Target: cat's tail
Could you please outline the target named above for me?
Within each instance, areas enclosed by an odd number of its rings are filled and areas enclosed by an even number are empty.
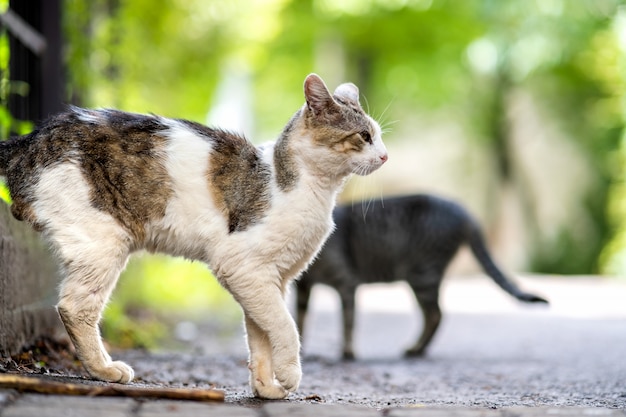
[[[486,273],[504,290],[519,300],[525,302],[532,302],[549,303],[546,299],[534,294],[524,292],[518,288],[516,284],[504,275],[504,274],[495,263],[491,257],[486,247],[485,241],[479,226],[472,220],[470,227],[468,242],[471,249],[476,258],[483,268]]]

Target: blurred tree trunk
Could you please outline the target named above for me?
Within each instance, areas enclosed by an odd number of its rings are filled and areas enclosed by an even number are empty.
[[[524,263],[532,264],[533,250],[541,239],[541,234],[533,189],[515,152],[512,135],[514,119],[516,115],[510,109],[513,93],[515,87],[506,68],[501,67],[495,74],[492,103],[488,117],[489,136],[492,140],[492,148],[497,170],[499,189],[491,192],[491,198],[498,201],[492,206],[496,209],[495,222],[492,226],[500,240],[505,239],[504,235],[511,235],[506,229],[518,229],[513,234],[521,234],[514,246],[507,242],[499,242],[506,247],[529,245],[524,252],[528,254]],[[503,212],[519,205],[519,215]],[[516,219],[522,225],[515,227]]]

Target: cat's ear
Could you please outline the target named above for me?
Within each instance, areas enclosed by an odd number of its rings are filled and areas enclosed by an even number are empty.
[[[336,89],[334,93],[335,96],[349,100],[354,102],[358,104],[359,102],[359,89],[355,84],[351,83],[346,83],[339,85]]]
[[[316,74],[312,73],[306,77],[304,84],[304,92],[308,108],[316,114],[319,114],[332,106],[336,105],[332,97],[323,80]]]

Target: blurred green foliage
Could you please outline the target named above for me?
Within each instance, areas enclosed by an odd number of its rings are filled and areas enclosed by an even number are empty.
[[[28,94],[29,88],[27,84],[17,81],[12,81],[10,76],[9,65],[10,54],[8,34],[5,27],[1,25],[0,30],[0,140],[7,140],[12,134],[25,134],[31,131],[33,127],[32,121],[25,121],[14,118],[7,107],[9,94],[16,94],[24,96]],[[3,179],[0,183],[0,199],[10,204],[11,200],[6,184]],[[0,13],[4,12],[8,7],[9,3],[8,0],[0,0]]]
[[[387,121],[410,121],[420,117],[450,118],[462,126],[468,139],[491,149],[496,184],[512,184],[521,197],[531,232],[531,269],[538,272],[577,273],[618,272],[613,259],[624,256],[626,241],[619,230],[625,210],[607,210],[607,202],[624,200],[621,138],[624,122],[624,93],[623,50],[618,42],[623,30],[618,28],[622,0],[613,0],[392,0],[277,0],[155,1],[66,0],[67,55],[71,73],[70,96],[87,106],[118,107],[131,111],[152,112],[205,122],[207,112],[214,103],[219,80],[235,67],[251,74],[256,125],[252,136],[257,139],[272,139],[302,102],[300,86],[305,74],[318,70],[331,86],[348,79],[358,84],[373,115]],[[556,231],[545,233],[534,208],[536,197],[524,182],[527,174],[522,171],[511,148],[510,125],[505,109],[511,96],[521,90],[533,95],[541,113],[560,128],[593,168],[592,189],[580,191],[579,202],[585,225],[584,231],[575,224],[553,225]],[[389,135],[387,141],[417,140]]]
[[[213,277],[205,265],[176,258],[144,254],[132,259],[122,277],[107,309],[102,331],[108,340],[120,347],[137,347],[154,348],[160,345],[161,339],[172,338],[172,330],[179,320],[201,320],[207,316],[219,314],[219,319],[224,322],[240,321],[241,314],[235,303]]]
[[[7,106],[8,102],[8,98],[10,94],[25,96],[29,93],[29,87],[25,82],[11,80],[9,69],[9,63],[10,55],[8,34],[5,27],[0,27],[0,140],[5,140],[9,138],[11,134],[17,134],[22,135],[31,131],[33,127],[32,121],[16,120],[10,113]],[[7,1],[6,4],[0,3],[0,11],[9,6]]]
[[[419,141],[419,127],[414,121],[430,118],[444,124],[451,119],[463,129],[465,139],[487,149],[493,164],[488,168],[497,188],[511,187],[519,194],[530,235],[530,269],[537,272],[582,274],[602,272],[626,275],[626,173],[625,98],[626,10],[622,0],[218,0],[65,0],[66,61],[69,73],[67,100],[76,104],[154,113],[206,122],[208,112],[216,103],[220,82],[235,70],[247,75],[251,80],[255,126],[248,134],[257,141],[273,138],[303,101],[300,86],[306,73],[318,71],[331,86],[348,79],[359,85],[368,111],[385,124],[397,122],[405,127],[387,136],[387,141]],[[513,148],[511,100],[522,92],[532,97],[540,115],[555,127],[590,167],[589,187],[578,189],[575,216],[559,224],[547,224],[539,218],[537,196],[528,182],[534,167],[521,165]],[[151,257],[132,260],[107,312],[107,322],[124,329],[128,312],[152,307],[168,315],[173,310],[216,307],[236,316],[238,309],[204,267],[176,259]],[[27,86],[11,85],[6,73],[7,53],[6,35],[0,35],[0,62],[3,73],[0,88],[0,134],[4,134],[9,124],[4,100],[8,91],[25,93]],[[150,335],[137,335],[134,343],[150,345]],[[498,206],[498,190],[490,194],[490,205]],[[166,330],[150,329],[152,336]],[[541,180],[550,186],[550,177]]]

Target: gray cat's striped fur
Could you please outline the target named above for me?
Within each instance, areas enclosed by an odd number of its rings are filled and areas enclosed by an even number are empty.
[[[539,296],[521,291],[516,285],[503,274],[493,261],[486,247],[478,224],[461,206],[453,202],[429,194],[388,198],[381,201],[358,202],[336,207],[333,214],[336,229],[324,246],[317,259],[297,282],[297,323],[302,336],[311,288],[316,283],[326,284],[338,290],[342,302],[344,330],[344,342],[343,357],[349,359],[354,357],[352,342],[356,288],[361,284],[377,282],[407,281],[416,297],[424,316],[424,327],[418,340],[405,354],[413,356],[422,355],[432,339],[440,323],[442,315],[438,301],[440,284],[447,267],[461,245],[467,243],[485,271],[500,287],[520,301],[529,302],[548,302]]]

